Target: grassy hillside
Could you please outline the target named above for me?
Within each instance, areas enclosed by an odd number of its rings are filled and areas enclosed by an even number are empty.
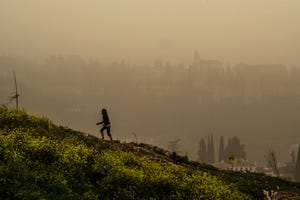
[[[295,198],[300,195],[300,184],[264,176],[263,174],[239,173],[228,171],[221,171],[211,166],[189,161],[183,157],[174,157],[168,152],[160,148],[145,144],[110,142],[102,141],[95,137],[60,126],[56,126],[47,118],[30,115],[23,111],[0,108],[0,199],[258,199],[263,198],[263,189],[270,189],[279,187],[283,196]]]

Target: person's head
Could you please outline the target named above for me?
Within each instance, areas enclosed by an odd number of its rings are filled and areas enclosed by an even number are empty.
[[[108,113],[107,112],[107,111],[104,107],[101,111],[101,112],[103,115]]]

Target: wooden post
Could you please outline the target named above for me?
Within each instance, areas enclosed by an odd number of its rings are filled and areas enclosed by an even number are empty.
[[[16,75],[14,71],[13,74],[14,74],[15,88],[15,95],[12,97],[16,99],[16,107],[18,110],[19,104],[18,97],[19,97],[17,85]]]

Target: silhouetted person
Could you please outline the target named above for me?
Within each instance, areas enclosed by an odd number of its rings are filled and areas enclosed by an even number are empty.
[[[103,126],[100,130],[102,138],[103,140],[104,138],[104,130],[108,131],[107,132],[107,136],[108,135],[111,141],[112,141],[112,137],[110,131],[111,126],[107,112],[107,110],[106,109],[102,109],[102,112],[101,110],[103,120],[101,122],[95,123],[98,125],[103,124]]]

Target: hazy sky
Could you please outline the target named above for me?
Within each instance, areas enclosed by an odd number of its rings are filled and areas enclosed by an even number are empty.
[[[203,58],[210,58],[233,63],[244,61],[250,63],[273,63],[300,64],[300,0],[295,0],[0,0],[0,51],[10,55],[17,55],[33,57],[43,57],[54,54],[78,54],[88,58],[98,57],[104,61],[120,60],[124,58],[134,63],[149,62],[158,57],[175,62],[181,62],[190,63],[193,55],[193,51],[197,49]]]

